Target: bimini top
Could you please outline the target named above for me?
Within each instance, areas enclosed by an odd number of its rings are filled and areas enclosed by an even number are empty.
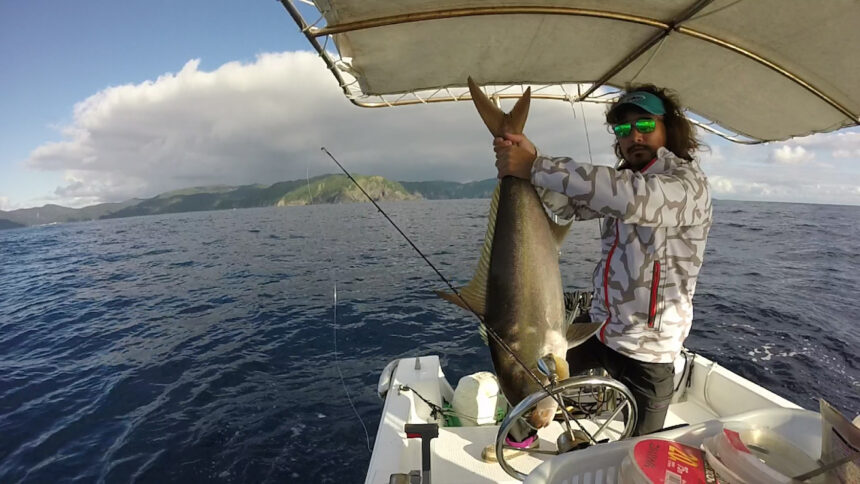
[[[488,94],[503,98],[517,96],[529,85],[534,97],[575,101],[608,102],[628,83],[651,83],[675,90],[689,109],[688,114],[707,129],[739,142],[754,143],[784,139],[860,125],[860,2],[852,0],[617,0],[511,0],[494,2],[469,0],[281,0],[338,80],[346,96],[358,106],[374,107],[468,99],[467,75],[488,88]]]

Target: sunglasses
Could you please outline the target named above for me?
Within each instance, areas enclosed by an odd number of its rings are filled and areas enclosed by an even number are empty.
[[[656,120],[652,118],[641,118],[632,123],[629,122],[613,126],[613,131],[618,138],[624,138],[631,134],[633,127],[639,132],[643,134],[647,134],[656,130]]]

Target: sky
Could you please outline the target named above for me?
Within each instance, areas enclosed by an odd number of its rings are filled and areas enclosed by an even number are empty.
[[[0,211],[53,204],[75,207],[147,197],[189,186],[265,184],[338,171],[319,149],[325,145],[352,173],[375,174],[402,181],[434,180],[469,181],[495,177],[491,140],[470,103],[448,103],[384,109],[363,109],[352,106],[277,0],[201,0],[130,2],[83,0],[76,2],[0,0]],[[711,149],[700,156],[715,198],[724,199],[860,205],[860,127],[759,146],[736,145],[711,135],[702,137]],[[612,139],[602,122],[603,106],[539,101],[533,102],[527,133],[543,153],[613,165]]]

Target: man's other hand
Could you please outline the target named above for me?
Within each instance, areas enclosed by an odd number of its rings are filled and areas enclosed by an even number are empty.
[[[496,164],[499,179],[509,175],[528,180],[530,179],[532,167],[536,157],[536,148],[525,135],[506,134],[504,138],[499,137],[494,139],[493,143],[494,151],[496,154]]]

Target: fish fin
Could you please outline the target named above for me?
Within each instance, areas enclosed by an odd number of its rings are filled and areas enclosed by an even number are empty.
[[[471,77],[468,77],[467,81],[471,96],[474,103],[479,114],[493,136],[498,137],[504,137],[505,113],[489,99]]]
[[[592,322],[588,323],[576,323],[570,324],[566,331],[566,338],[568,342],[568,348],[572,348],[578,346],[598,332],[604,323],[602,322]]]
[[[459,295],[453,293],[442,291],[434,291],[437,295],[445,300],[454,304],[468,311],[473,311],[483,317],[485,313],[485,294],[481,294],[468,285],[458,291]]]
[[[567,224],[558,224],[553,221],[549,216],[547,216],[551,231],[556,242],[557,248],[561,248],[563,241],[572,225],[572,222],[568,222]]]
[[[497,184],[492,197],[488,217],[488,225],[479,260],[473,278],[460,291],[461,296],[465,299],[469,306],[482,317],[486,314],[486,299],[489,268],[498,209],[501,185]],[[437,291],[437,295],[465,309],[469,309],[456,295]],[[487,341],[486,330],[481,322],[480,330],[485,342]]]
[[[514,107],[507,116],[507,126],[505,126],[505,130],[510,133],[519,134],[523,132],[528,115],[530,104],[531,87],[529,87],[517,101]]]
[[[479,333],[483,342],[486,346],[489,346],[489,338],[486,326],[485,325],[482,320],[479,324]]]
[[[438,296],[464,309],[473,311],[479,315],[482,319],[479,323],[479,333],[484,343],[488,346],[488,336],[486,328],[482,320],[485,314],[485,296],[477,296],[474,292],[470,291],[468,286],[459,291],[459,295],[442,291],[434,291]]]

